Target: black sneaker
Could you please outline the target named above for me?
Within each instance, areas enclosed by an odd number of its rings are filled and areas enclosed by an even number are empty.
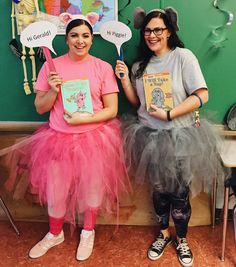
[[[161,232],[158,237],[156,239],[152,244],[148,251],[148,258],[152,260],[156,260],[161,257],[163,253],[166,246],[172,242],[172,240],[171,236],[164,238],[163,234]]]
[[[188,267],[192,266],[193,262],[193,256],[191,251],[188,245],[186,238],[182,238],[178,240],[180,241],[176,241],[176,246],[177,254],[179,261],[184,267]]]

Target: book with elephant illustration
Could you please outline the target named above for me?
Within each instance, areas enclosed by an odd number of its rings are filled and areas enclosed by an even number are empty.
[[[170,110],[173,108],[173,102],[171,84],[171,80],[170,73],[164,72],[165,73],[149,74],[144,74],[143,77],[144,90],[146,103],[146,108],[148,112],[154,111],[151,107],[151,103],[152,104],[156,106],[165,110],[165,111]]]
[[[90,82],[86,79],[83,79],[79,80],[72,80],[64,82],[63,83],[61,87],[62,98],[64,109],[72,113],[77,112],[84,112],[93,113],[93,108],[90,90],[89,83]]]

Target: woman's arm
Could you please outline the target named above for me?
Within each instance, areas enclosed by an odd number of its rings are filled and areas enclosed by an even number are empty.
[[[140,104],[138,97],[132,85],[129,77],[129,73],[128,68],[124,62],[119,60],[117,60],[117,63],[115,69],[115,73],[116,75],[121,81],[122,86],[124,90],[126,96],[132,105],[137,106]],[[120,74],[123,73],[123,75],[121,78]]]
[[[186,114],[195,110],[200,107],[200,102],[198,98],[194,95],[190,95],[186,100],[182,102],[182,103],[171,110],[171,118],[174,119],[178,117]],[[207,102],[208,102],[208,90],[204,88],[200,88],[193,93],[197,94],[201,99],[203,104]]]
[[[104,107],[103,109],[94,114],[84,113],[79,112],[71,113],[67,111],[64,113],[68,115],[68,118],[65,118],[66,122],[71,125],[86,124],[93,123],[97,123],[107,121],[116,117],[117,116],[118,108],[118,93],[109,93],[111,94],[106,94],[102,96],[103,103]]]
[[[174,119],[178,117],[182,116],[195,110],[200,107],[200,101],[198,97],[194,95],[190,95],[180,104],[172,109],[170,112],[170,119]],[[161,120],[167,121],[168,120],[166,111],[160,108],[158,108],[154,105],[151,105],[151,107],[155,110],[154,112],[150,112],[150,115],[155,117]],[[202,104],[206,103],[208,100],[208,90],[204,88],[200,88],[193,92],[196,94],[201,98],[202,102]]]
[[[36,95],[35,102],[36,111],[40,114],[44,114],[46,112],[50,111],[53,106],[58,94],[60,90],[60,85],[62,84],[62,80],[56,72],[50,72],[49,75],[48,79],[48,83],[50,86],[50,87],[49,91],[45,92],[42,91],[38,91]]]

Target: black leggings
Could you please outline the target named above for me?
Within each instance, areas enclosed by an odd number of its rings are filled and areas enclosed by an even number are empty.
[[[176,235],[180,238],[186,237],[187,232],[188,224],[191,214],[191,206],[189,200],[189,188],[187,187],[185,191],[178,195],[171,193],[162,193],[155,191],[153,193],[153,202],[156,214],[160,225],[160,229],[163,230],[167,229],[169,226],[169,218],[170,212],[175,225],[176,231]]]

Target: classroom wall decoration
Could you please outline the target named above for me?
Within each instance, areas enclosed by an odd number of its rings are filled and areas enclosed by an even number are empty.
[[[12,3],[11,16],[12,34],[12,38],[9,44],[12,51],[17,57],[21,59],[22,63],[24,78],[23,87],[26,95],[31,94],[31,90],[29,84],[27,71],[26,62],[27,57],[29,57],[31,61],[32,71],[32,84],[34,85],[36,78],[36,72],[35,53],[33,48],[30,48],[27,54],[27,51],[24,45],[22,48],[16,38],[15,19],[16,20],[17,31],[19,35],[25,27],[34,22],[40,17],[40,13],[38,4],[38,0],[13,0]]]
[[[234,17],[233,13],[221,7],[220,1],[218,0],[214,0],[213,3],[214,8],[218,9],[221,12],[227,17],[226,23],[225,23],[222,25],[218,26],[214,29],[212,30],[211,35],[212,38],[211,39],[213,46],[213,48],[217,48],[215,49],[221,48],[225,46],[225,41],[227,41],[229,39],[225,36],[226,32],[226,28],[232,25]]]
[[[59,19],[59,15],[64,12],[69,13],[73,15],[80,14],[86,15],[90,12],[96,12],[99,16],[99,21],[95,24],[93,29],[95,34],[99,33],[99,30],[102,24],[108,21],[117,20],[118,0],[39,0],[40,3],[41,17],[42,20],[47,20],[55,24],[58,28],[58,34],[65,34],[65,28],[63,23]]]

